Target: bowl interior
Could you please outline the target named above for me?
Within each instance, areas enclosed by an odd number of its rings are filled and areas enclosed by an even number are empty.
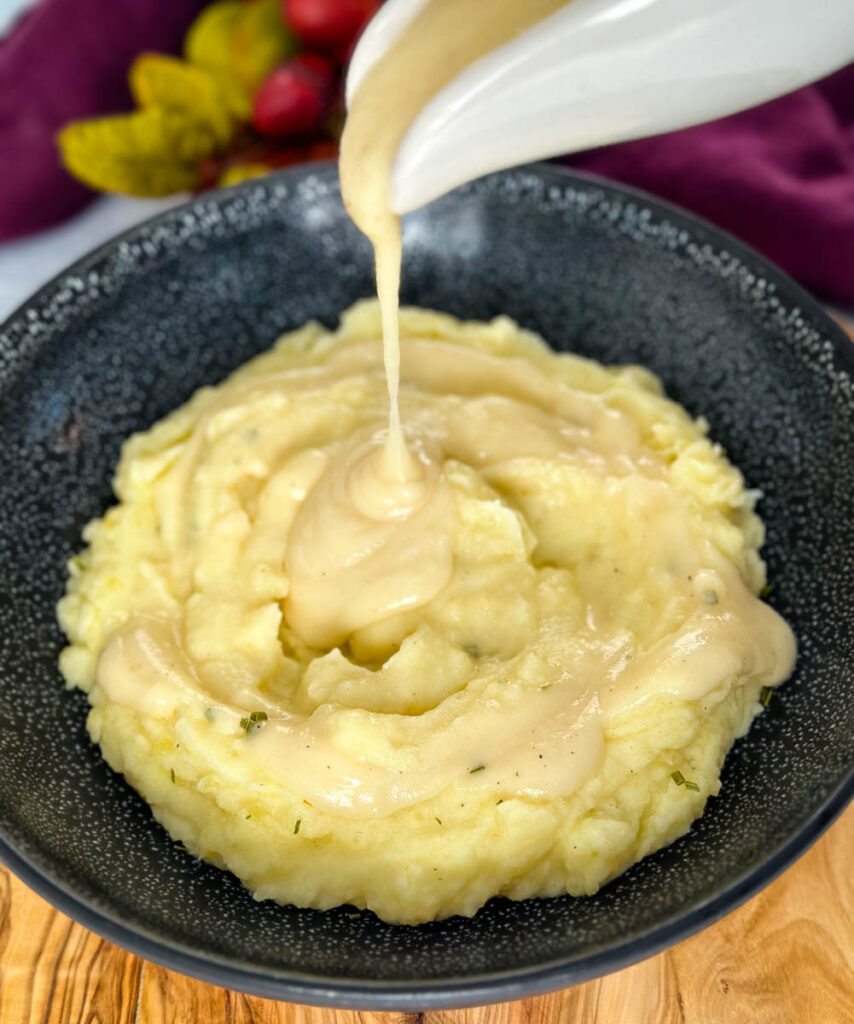
[[[844,801],[854,756],[854,547],[850,542],[854,464],[854,389],[843,337],[804,293],[756,256],[701,223],[638,196],[554,169],[538,168],[495,175],[449,195],[407,222],[403,300],[478,319],[506,313],[556,346],[611,363],[640,362],[661,375],[670,395],[710,421],[711,433],[762,496],[772,602],[793,626],[801,646],[796,672],[726,762],[722,791],[684,839],[638,865],[592,898],[492,902],[474,917],[403,929],[343,909],[322,913],[254,902],[236,879],[177,850],[139,797],[107,767],[85,734],[86,699],[63,688],[55,663],[63,642],[53,615],[69,556],[81,546],[81,527],[111,503],[110,477],[122,441],[309,318],[333,325],[343,307],[373,291],[370,251],[341,208],[334,167],[293,172],[199,200],[148,223],[100,249],[45,288],[8,322],[0,338],[0,831],[7,839],[1,855],[84,922],[152,958],[229,985],[306,1001],[375,1006],[422,1006],[511,997],[588,976],[644,955],[727,909],[804,847]]]

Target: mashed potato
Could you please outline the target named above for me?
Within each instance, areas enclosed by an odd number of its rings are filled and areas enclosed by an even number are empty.
[[[351,308],[334,334],[310,323],[125,445],[114,482],[119,503],[87,528],[57,613],[70,642],[60,658],[65,680],[90,695],[89,733],[108,761],[146,798],[158,820],[193,853],[237,874],[257,897],[323,909],[347,902],[403,924],[474,912],[491,896],[585,895],[686,831],[718,788],[722,759],[759,710],[759,689],[779,683],[791,671],[795,644],[786,624],[755,596],[764,585],[763,530],[739,473],[650,373],[636,367],[607,368],[571,355],[558,355],[504,317],[484,325],[416,309],[402,310],[401,415],[429,485],[414,493],[406,522],[363,504],[371,486],[352,491],[362,449],[377,442],[387,411],[377,306],[370,301]],[[337,549],[344,516],[362,540],[358,560]]]

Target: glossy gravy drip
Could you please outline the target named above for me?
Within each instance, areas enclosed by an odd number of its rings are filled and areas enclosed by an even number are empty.
[[[232,387],[201,416],[161,489],[164,533],[176,562],[190,557],[193,482],[201,469],[218,476],[235,460],[221,433],[247,403],[287,409],[293,398],[350,386],[364,389],[364,418],[354,434],[324,442],[309,436],[302,448],[287,448],[288,430],[277,427],[256,453],[284,497],[276,512],[288,534],[286,565],[290,588],[283,610],[289,623],[306,641],[327,650],[394,609],[412,607],[445,584],[453,571],[451,495],[439,467],[454,459],[497,480],[504,468],[526,458],[606,476],[631,488],[637,509],[633,529],[645,531],[656,565],[671,567],[673,598],[688,610],[678,631],[641,647],[609,624],[610,601],[593,594],[577,629],[542,622],[530,645],[535,653],[545,631],[559,629],[562,653],[544,685],[517,680],[485,685],[474,667],[461,688],[422,713],[406,715],[343,706],[332,699],[319,699],[310,712],[274,698],[259,681],[211,679],[186,653],[180,620],[137,616],[114,634],[98,662],[95,704],[102,694],[147,716],[174,717],[240,742],[240,773],[286,788],[326,813],[355,818],[383,816],[428,799],[452,784],[462,793],[486,790],[501,797],[558,798],[572,794],[599,766],[608,721],[653,696],[697,701],[733,677],[771,686],[788,676],[794,660],[794,639],[781,617],[751,594],[736,568],[698,533],[684,498],[668,478],[666,461],[644,449],[631,416],[610,406],[605,395],[574,390],[528,359],[495,355],[440,341],[413,338],[402,345],[402,405],[413,432],[412,458],[422,461],[423,474],[389,509],[372,481],[353,477],[374,470],[363,453],[379,449],[385,415],[380,343],[360,343],[332,351],[321,366],[281,373]],[[239,720],[255,709],[268,714],[263,726],[244,738]],[[342,516],[355,519],[342,540],[334,531]],[[344,658],[333,648],[326,658]]]
[[[352,618],[340,612],[346,604],[363,617],[381,618],[400,609],[423,606],[445,586],[450,576],[449,536],[453,529],[453,510],[443,491],[441,465],[422,437],[404,438],[399,407],[400,355],[398,305],[402,247],[400,219],[388,208],[392,164],[406,130],[426,103],[461,70],[565,4],[563,0],[430,0],[397,42],[366,76],[350,108],[342,141],[340,169],[344,201],[352,217],[374,246],[389,410],[387,430],[364,435],[327,472],[301,513],[292,537],[288,566],[293,583],[288,615],[293,626],[313,645],[340,643]]]
[[[374,246],[377,288],[382,314],[384,357],[389,396],[389,423],[387,440],[380,458],[383,479],[410,477],[420,470],[409,454],[401,427],[398,398],[399,357],[398,302],[402,247],[400,219],[389,207],[392,170],[399,146],[411,124],[429,100],[468,66],[567,4],[568,0],[430,0],[386,54],[370,69],[357,91],[348,113],[341,144],[340,173],[343,199],[350,215]]]

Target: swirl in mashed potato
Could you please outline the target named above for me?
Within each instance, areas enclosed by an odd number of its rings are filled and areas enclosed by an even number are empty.
[[[236,873],[257,896],[321,909],[347,902],[405,924],[476,911],[489,897],[590,893],[634,862],[683,834],[717,790],[723,756],[761,708],[758,692],[785,679],[794,663],[794,637],[780,617],[756,596],[764,584],[762,526],[738,471],[650,373],[636,367],[607,368],[572,355],[560,355],[507,319],[471,324],[425,310],[401,310],[401,414],[416,469],[391,503],[376,472],[388,412],[377,306],[367,301],[346,312],[336,333],[310,323],[126,444],[115,477],[118,504],[85,529],[86,550],[74,559],[58,616],[70,642],[60,661],[66,680],[90,694],[89,732],[108,760],[149,802],[158,820],[193,853]]]

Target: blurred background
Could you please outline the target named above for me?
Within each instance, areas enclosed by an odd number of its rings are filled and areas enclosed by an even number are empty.
[[[70,261],[131,224],[205,189],[230,185],[292,164],[335,157],[343,119],[343,75],[358,34],[381,4],[377,0],[0,0],[0,319]],[[577,154],[562,162],[636,186],[699,213],[758,249],[826,302],[844,311],[854,310],[854,64],[820,82],[749,111],[680,132]]]

